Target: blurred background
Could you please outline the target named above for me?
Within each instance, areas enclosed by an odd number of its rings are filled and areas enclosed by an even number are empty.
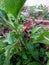
[[[43,5],[49,6],[49,0],[27,0],[25,4],[25,6],[29,6],[38,5],[42,4]]]

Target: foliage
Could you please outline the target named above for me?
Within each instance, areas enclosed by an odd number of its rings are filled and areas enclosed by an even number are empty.
[[[48,58],[48,52],[46,50],[45,46],[48,44],[49,45],[48,41],[49,43],[49,32],[44,30],[42,28],[40,27],[36,27],[31,30],[31,34],[29,33],[30,41],[29,39],[29,43],[26,39],[26,36],[25,38],[23,31],[22,33],[23,25],[21,24],[19,24],[15,21],[17,21],[15,18],[15,16],[12,16],[16,14],[16,17],[18,13],[21,8],[21,6],[19,10],[16,6],[17,11],[13,10],[13,7],[14,7],[15,10],[15,7],[12,5],[14,5],[15,1],[14,3],[15,0],[11,0],[10,3],[12,4],[10,4],[12,8],[11,10],[9,7],[8,8],[7,6],[9,5],[6,6],[5,5],[5,7],[6,11],[4,12],[8,15],[3,15],[5,14],[1,11],[5,11],[4,10],[0,10],[1,14],[0,12],[0,20],[1,18],[0,22],[3,24],[4,22],[4,25],[8,26],[10,29],[10,31],[8,32],[6,32],[5,36],[6,34],[5,38],[0,38],[0,65],[37,65],[35,64],[40,65],[48,65],[47,60],[49,63]],[[22,2],[21,4],[16,5],[18,4],[15,5],[19,6],[18,5],[20,6],[22,4],[24,4],[22,3],[26,0],[21,0]],[[5,16],[9,17],[8,18],[8,20],[7,20]],[[19,0],[17,1],[15,2],[17,3],[19,1],[20,3],[20,0]],[[8,14],[6,12],[8,9]],[[43,30],[42,32],[41,30],[41,28]],[[9,3],[9,2],[10,1],[6,2]],[[47,43],[45,43],[46,40]],[[3,0],[6,1],[8,0]],[[30,31],[29,29],[28,33],[29,31]],[[10,13],[12,14],[9,14]]]
[[[20,14],[19,13],[18,20],[19,25],[20,24],[24,23],[26,17],[24,15]]]

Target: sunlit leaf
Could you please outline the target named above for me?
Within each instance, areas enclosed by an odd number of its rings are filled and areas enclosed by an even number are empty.
[[[0,3],[3,3],[1,4],[0,5],[1,6],[5,8],[3,8],[6,12],[11,13],[16,16],[17,16],[20,11],[20,10],[24,4],[26,0],[2,0]],[[1,8],[1,7],[0,6],[0,8]]]

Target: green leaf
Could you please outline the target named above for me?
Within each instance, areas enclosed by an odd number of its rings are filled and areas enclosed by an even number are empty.
[[[36,40],[39,36],[41,34],[31,34],[30,37],[31,39],[35,39]]]
[[[5,57],[3,52],[1,55],[0,53],[0,65],[3,65],[4,63]]]
[[[27,59],[27,58],[26,54],[24,54],[22,55],[23,59]]]
[[[16,65],[20,65],[21,61],[20,63],[20,59],[16,64]]]
[[[20,11],[20,10],[24,4],[26,0],[3,0],[0,2],[0,6],[2,6],[2,9],[4,9],[6,12],[8,12],[8,13],[12,13],[14,16],[17,16]],[[1,4],[2,3],[2,4]],[[0,7],[1,8],[1,7]],[[3,8],[4,7],[4,8]]]
[[[46,52],[47,57],[49,58],[49,52]]]
[[[0,39],[0,48],[3,48],[7,46],[5,42],[4,44],[4,39]]]
[[[32,51],[32,55],[35,60],[38,60],[39,58],[39,52],[37,50],[33,50],[35,51]]]
[[[36,27],[32,29],[32,34],[36,33],[36,31],[37,33],[39,29],[40,31],[41,27]]]
[[[49,61],[48,59],[47,65],[49,65]]]
[[[23,28],[23,25],[19,25],[18,28],[18,32],[21,33]]]
[[[26,47],[29,53],[30,55],[31,53],[31,57],[32,55],[34,59],[38,60],[39,58],[39,53],[35,48],[34,50],[33,44],[29,43],[26,43]]]
[[[8,18],[7,13],[3,10],[0,9],[0,26],[2,26],[2,28],[5,27],[3,28],[8,27],[6,21],[7,23]]]
[[[2,19],[6,18],[4,19],[8,19],[7,15],[5,11],[0,9],[0,16]]]
[[[36,62],[32,62],[32,63],[27,64],[29,65],[42,65],[40,63]]]
[[[5,42],[9,43],[7,44],[11,44],[15,43],[18,38],[20,38],[21,35],[14,32],[10,32],[12,33],[7,33],[6,37],[4,41]]]
[[[30,43],[26,43],[26,48],[31,51],[32,49],[33,51],[33,45]]]
[[[27,56],[23,50],[21,53],[22,57],[22,58],[26,60],[27,58]]]
[[[11,35],[8,33],[5,41],[6,42],[9,44],[12,44],[13,42]]]
[[[49,32],[48,31],[44,31],[44,33],[43,31],[37,39],[37,41],[41,42],[45,44],[49,44]]]

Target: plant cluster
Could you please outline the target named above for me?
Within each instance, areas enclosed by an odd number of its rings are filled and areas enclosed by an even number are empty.
[[[21,24],[19,24],[17,19],[15,18],[17,17],[19,13],[21,8],[23,5],[25,1],[26,0],[20,0],[22,1],[18,0],[3,0],[5,1],[2,0],[3,3],[2,3],[5,8],[5,10],[2,10],[2,7],[0,10],[0,24],[1,28],[0,29],[2,30],[0,34],[4,33],[2,34],[4,35],[0,35],[1,36],[0,39],[0,65],[49,65],[49,52],[47,51],[49,51],[47,47],[48,47],[49,43],[49,31],[43,30],[42,27],[34,27],[31,29],[24,31],[23,33],[22,31],[24,28],[25,27]],[[25,40],[27,39],[24,35],[28,34],[25,32],[27,31],[29,34],[28,33],[30,40],[29,41]],[[10,7],[8,6],[10,3]],[[3,29],[4,30],[1,29],[2,27]],[[5,35],[5,37],[2,36]],[[7,28],[9,29],[6,29]]]

